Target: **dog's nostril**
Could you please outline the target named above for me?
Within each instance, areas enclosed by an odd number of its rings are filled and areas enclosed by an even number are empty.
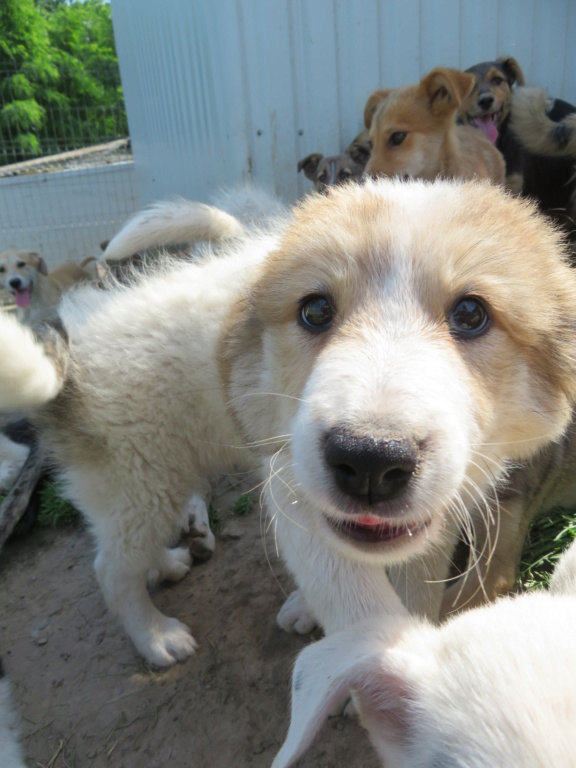
[[[346,431],[333,430],[327,437],[325,448],[326,461],[332,472],[337,486],[343,492],[354,497],[361,498],[370,504],[388,500],[400,495],[407,487],[418,466],[419,450],[416,442],[410,439],[400,438],[376,440],[363,436],[358,436]]]

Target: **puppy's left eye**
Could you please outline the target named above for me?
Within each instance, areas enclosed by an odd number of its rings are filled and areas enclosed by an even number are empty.
[[[321,295],[316,295],[305,298],[300,305],[299,320],[300,324],[308,331],[313,332],[319,332],[327,330],[332,324],[334,316],[334,311],[332,305],[326,297]]]
[[[328,172],[324,171],[318,176],[318,180],[321,182],[325,182],[327,178],[327,173]]]
[[[16,265],[18,269],[19,268],[21,269],[24,268],[26,265],[26,263],[22,261],[18,261]]]
[[[453,333],[460,337],[468,337],[481,335],[487,330],[490,325],[490,317],[485,305],[479,298],[472,296],[467,296],[458,300],[451,311],[449,318],[449,322]]]
[[[339,175],[339,179],[341,180],[345,180],[351,177],[352,173],[347,170],[342,170]]]
[[[500,85],[503,81],[503,78],[498,76],[494,76],[491,80],[491,84],[496,86]]]
[[[406,138],[408,132],[398,131],[391,134],[389,140],[389,144],[393,146],[400,146]]]

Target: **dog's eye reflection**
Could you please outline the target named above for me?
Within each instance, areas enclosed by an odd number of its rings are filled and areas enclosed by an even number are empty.
[[[472,296],[467,296],[458,300],[451,312],[449,320],[453,331],[457,336],[467,337],[480,335],[488,329],[490,322],[490,318],[485,305],[479,298]]]
[[[301,304],[299,318],[303,327],[307,330],[314,332],[323,331],[330,327],[332,323],[334,314],[333,308],[327,298],[321,295],[317,295],[306,298]]]

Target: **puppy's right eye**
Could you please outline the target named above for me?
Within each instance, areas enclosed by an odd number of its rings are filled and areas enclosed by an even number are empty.
[[[27,264],[23,261],[18,261],[16,265],[17,267],[17,268],[21,269],[25,267],[26,265]]]
[[[5,268],[4,266],[0,266],[0,273],[4,273],[5,272]]]
[[[318,176],[318,180],[322,182],[325,182],[327,178],[327,173],[328,172],[324,171]]]
[[[305,298],[300,305],[299,320],[300,324],[307,330],[311,332],[319,332],[327,330],[332,324],[334,316],[334,311],[332,305],[326,297],[321,295],[316,295]]]
[[[401,145],[406,138],[408,132],[398,131],[391,134],[389,140],[389,144],[393,146],[397,146]]]
[[[494,76],[491,80],[491,84],[497,86],[501,84],[503,82],[503,78],[499,76]]]

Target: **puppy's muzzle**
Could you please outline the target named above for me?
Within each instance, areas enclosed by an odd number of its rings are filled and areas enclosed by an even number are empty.
[[[20,276],[16,276],[9,279],[8,284],[10,288],[17,291],[21,290],[26,287],[26,282]]]
[[[335,429],[329,432],[325,444],[325,460],[340,491],[370,506],[396,498],[405,493],[417,470],[420,456],[419,446],[413,439],[400,436],[378,439]]]

